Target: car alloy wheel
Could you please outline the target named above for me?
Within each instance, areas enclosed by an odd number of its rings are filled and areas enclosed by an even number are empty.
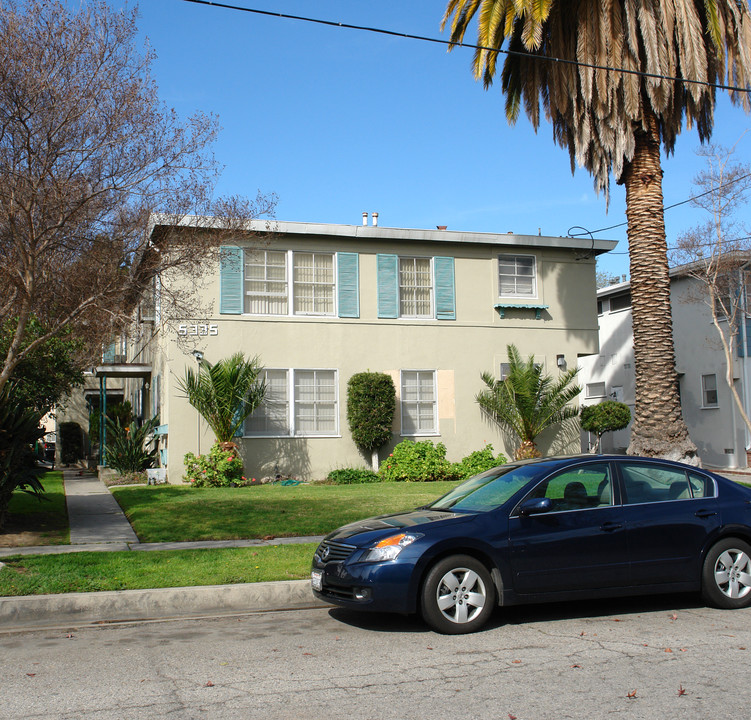
[[[495,590],[490,574],[483,564],[471,556],[458,555],[446,558],[435,564],[428,573],[422,590],[421,605],[424,619],[433,629],[446,634],[459,634],[472,632],[480,628],[492,614],[495,602]]]
[[[751,605],[751,547],[743,541],[733,538],[728,538],[717,543],[710,549],[705,560],[702,580],[704,598],[718,607],[732,609]]]

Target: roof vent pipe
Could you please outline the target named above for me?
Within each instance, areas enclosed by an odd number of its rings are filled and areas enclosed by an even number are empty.
[[[372,225],[374,226],[378,226],[378,219],[379,213],[377,212],[373,212],[372,215]]]
[[[362,215],[362,224],[363,226],[367,226],[368,224],[368,214],[367,212],[363,212]]]

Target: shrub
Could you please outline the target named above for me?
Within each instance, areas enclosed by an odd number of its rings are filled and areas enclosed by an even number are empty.
[[[246,480],[242,475],[243,463],[235,448],[223,449],[219,443],[213,445],[208,454],[196,456],[191,451],[185,455],[184,462],[186,469],[184,480],[195,487],[221,487],[238,486]]]
[[[0,531],[7,520],[7,508],[13,491],[17,489],[42,496],[43,488],[38,476],[33,455],[33,444],[42,438],[45,431],[39,425],[42,413],[27,408],[15,395],[10,386],[6,385],[0,392]]]
[[[418,482],[427,481],[452,480],[456,479],[452,464],[445,459],[446,449],[443,443],[434,444],[430,441],[413,442],[408,439],[396,445],[391,455],[382,463],[379,473],[382,480],[391,482],[396,481]]]
[[[381,479],[377,473],[365,468],[343,468],[330,471],[326,479],[329,482],[337,485],[352,484],[358,484],[375,482],[379,482]]]
[[[483,449],[475,451],[466,456],[459,462],[453,464],[453,471],[456,477],[460,479],[465,479],[507,462],[507,458],[501,452],[496,456],[493,455],[493,448],[492,444],[487,444]]]
[[[582,429],[595,434],[597,439],[594,451],[598,451],[602,436],[606,432],[616,431],[627,427],[631,419],[631,414],[628,405],[617,401],[607,400],[595,405],[582,406],[580,419]]]
[[[362,451],[371,453],[374,471],[378,469],[378,449],[391,439],[391,430],[396,404],[396,393],[393,379],[388,374],[373,372],[363,372],[353,375],[348,382],[347,416],[353,440]]]
[[[157,448],[146,449],[153,441],[148,438],[159,422],[156,416],[137,428],[122,425],[119,419],[107,420],[107,426],[108,434],[106,446],[106,461],[107,465],[122,474],[135,473],[151,467],[155,464],[157,453]]]

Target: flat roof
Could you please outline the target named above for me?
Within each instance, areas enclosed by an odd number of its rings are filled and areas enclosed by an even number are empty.
[[[550,236],[511,233],[487,233],[434,229],[400,228],[377,225],[357,225],[280,221],[252,220],[244,224],[242,229],[247,232],[266,234],[282,234],[315,237],[339,237],[358,240],[379,240],[471,244],[574,249],[599,255],[615,248],[619,241],[578,237]],[[219,219],[194,216],[179,218],[162,215],[153,217],[154,232],[158,227],[214,228],[222,229]]]

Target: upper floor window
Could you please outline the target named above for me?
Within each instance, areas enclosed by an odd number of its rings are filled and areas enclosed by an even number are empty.
[[[295,252],[293,256],[293,267],[295,310],[295,314],[333,315],[335,307],[334,293],[335,287],[334,256],[330,253],[303,253]]]
[[[432,298],[433,290],[432,265],[431,258],[399,257],[399,313],[401,317],[427,318],[432,317]]]
[[[537,296],[536,281],[536,258],[532,256],[499,254],[498,258],[499,264],[499,296],[514,296],[533,297]]]
[[[409,318],[448,320],[456,320],[455,266],[453,257],[420,257],[400,256],[389,254],[377,254],[377,317],[386,319]]]
[[[288,313],[287,253],[283,251],[259,250],[245,252],[245,298],[244,309],[245,313],[283,315]]]
[[[631,302],[630,293],[625,293],[625,294],[614,296],[610,298],[609,306],[610,312],[614,312],[627,309],[631,307]]]
[[[353,318],[359,317],[359,257],[357,253],[339,252],[296,252],[284,250],[256,249],[225,246],[221,249],[220,274],[220,310],[221,314],[292,315],[335,316]]]

